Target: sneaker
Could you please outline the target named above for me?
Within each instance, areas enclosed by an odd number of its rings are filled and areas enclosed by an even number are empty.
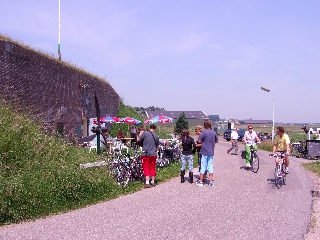
[[[252,166],[250,164],[246,164],[246,168],[248,169]]]
[[[149,184],[144,184],[144,188],[151,188],[151,185]]]
[[[151,183],[151,187],[155,187],[156,185],[156,183],[152,182]]]
[[[209,185],[211,187],[214,185],[213,182],[210,182]]]
[[[198,181],[196,184],[198,186],[203,186],[203,182]]]
[[[285,174],[289,174],[288,166],[287,168],[286,166],[284,173],[285,171]]]
[[[227,154],[231,153],[230,152],[229,148],[227,151]]]

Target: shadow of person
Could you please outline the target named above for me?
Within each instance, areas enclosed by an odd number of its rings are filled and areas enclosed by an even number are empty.
[[[248,168],[247,166],[242,166],[238,169],[243,169],[248,171],[251,170],[251,167]]]

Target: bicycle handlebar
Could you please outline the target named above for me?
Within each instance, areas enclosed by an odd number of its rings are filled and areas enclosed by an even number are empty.
[[[285,153],[276,152],[275,154],[269,154],[269,157],[277,157],[284,158],[285,157]]]

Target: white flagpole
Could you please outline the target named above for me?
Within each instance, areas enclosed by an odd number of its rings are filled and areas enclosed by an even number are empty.
[[[61,60],[60,44],[60,0],[59,1],[59,26],[58,41],[58,59]]]

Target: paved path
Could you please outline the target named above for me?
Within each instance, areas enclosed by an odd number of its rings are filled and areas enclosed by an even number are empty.
[[[154,188],[144,190],[106,202],[63,214],[36,221],[0,228],[0,240],[19,239],[67,239],[203,239],[207,237],[214,239],[282,239],[302,239],[307,230],[311,214],[312,198],[310,192],[313,188],[313,182],[309,174],[300,165],[300,159],[291,158],[290,173],[287,178],[287,184],[280,189],[273,188],[273,177],[274,161],[269,158],[267,152],[259,151],[261,165],[257,174],[244,169],[244,162],[239,155],[229,155],[225,152],[231,143],[221,141],[216,147],[215,162],[214,187],[205,186],[201,187],[186,182],[182,185],[179,178],[175,178]],[[194,174],[198,177],[196,169]],[[243,149],[242,144],[239,150]]]

